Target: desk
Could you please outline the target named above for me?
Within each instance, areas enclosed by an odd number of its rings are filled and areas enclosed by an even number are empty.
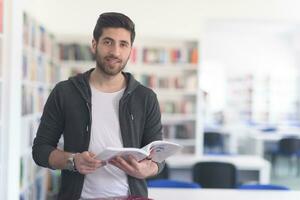
[[[253,130],[249,136],[249,137],[251,141],[248,143],[252,145],[248,148],[252,150],[251,154],[252,153],[255,155],[262,156],[263,158],[264,152],[264,142],[277,142],[281,139],[290,136],[300,137],[300,130],[299,128],[295,128],[293,129],[282,129],[278,131],[270,132],[264,132],[255,130],[254,132]]]
[[[179,188],[173,189],[167,189],[149,188],[149,198],[156,200],[164,200],[168,199],[177,200],[185,200],[183,199],[190,200],[299,200],[300,195],[300,191],[287,191],[263,190],[265,191],[259,190],[248,190],[226,189],[177,189]]]
[[[201,156],[189,155],[176,155],[168,158],[166,161],[171,170],[171,179],[173,174],[172,169],[185,169],[186,173],[185,172],[184,177],[188,177],[191,181],[191,169],[194,164],[201,161],[212,161],[227,162],[231,163],[235,165],[239,171],[258,171],[258,182],[262,184],[268,184],[270,181],[270,176],[271,164],[266,160],[258,156],[246,155],[224,155],[220,156],[206,155]]]

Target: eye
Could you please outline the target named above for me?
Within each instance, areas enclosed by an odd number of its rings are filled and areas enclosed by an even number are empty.
[[[129,44],[125,42],[123,42],[119,45],[124,48],[130,47],[129,46]]]
[[[108,46],[112,44],[112,41],[108,40],[104,40],[103,43],[103,44]]]

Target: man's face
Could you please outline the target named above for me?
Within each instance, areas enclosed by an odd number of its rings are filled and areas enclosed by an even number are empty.
[[[130,32],[123,28],[105,28],[97,43],[94,39],[93,42],[93,53],[95,53],[97,67],[106,75],[114,76],[120,73],[125,67],[129,58],[132,46],[131,47]]]

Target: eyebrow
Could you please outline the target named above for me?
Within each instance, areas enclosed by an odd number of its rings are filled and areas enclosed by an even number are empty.
[[[101,40],[106,40],[115,41],[113,38],[109,37],[105,37]],[[130,44],[129,42],[125,40],[122,40],[119,42],[123,43]]]

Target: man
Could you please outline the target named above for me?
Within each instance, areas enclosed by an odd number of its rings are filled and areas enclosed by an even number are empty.
[[[127,63],[130,55],[135,36],[135,27],[130,18],[120,13],[109,12],[101,14],[94,29],[92,44],[92,50],[96,58],[96,68],[57,84],[47,100],[32,150],[33,158],[38,165],[49,168],[62,170],[62,181],[58,199],[90,199],[134,195],[147,197],[146,177],[153,176],[159,173],[163,169],[163,164],[155,163],[149,158],[138,162],[131,156],[128,161],[118,156],[107,164],[95,158],[106,146],[121,147],[133,147],[140,148],[153,141],[162,139],[162,133],[161,116],[157,99],[155,93],[135,80],[131,74],[122,71]],[[64,150],[57,149],[57,144],[62,134],[64,139]]]

